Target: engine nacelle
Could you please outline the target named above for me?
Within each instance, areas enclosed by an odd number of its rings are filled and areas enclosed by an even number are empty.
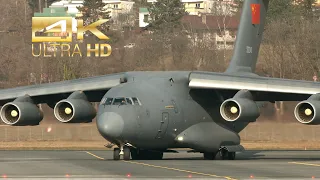
[[[224,120],[231,122],[236,122],[234,121],[243,122],[255,122],[258,117],[260,116],[260,112],[258,107],[256,103],[251,99],[253,99],[251,93],[248,91],[242,90],[237,93],[234,97],[223,102],[220,108],[220,113]]]
[[[21,126],[35,125],[39,125],[43,118],[43,113],[32,101],[29,96],[23,96],[25,97],[18,98],[14,101],[6,104],[1,108],[0,113],[1,118],[4,123],[8,125]]]
[[[87,99],[84,93],[83,92],[79,92],[77,91],[70,95],[67,99],[59,101],[55,106],[54,109],[54,114],[57,119],[61,122],[66,123],[81,123],[92,122],[92,120],[96,115],[96,111],[92,105]]]
[[[294,114],[296,118],[299,122],[303,124],[316,125],[320,124],[320,101],[310,100],[306,100],[308,101],[303,101],[298,104],[297,105],[294,110]]]

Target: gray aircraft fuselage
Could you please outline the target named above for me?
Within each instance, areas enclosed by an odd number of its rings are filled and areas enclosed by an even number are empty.
[[[132,73],[128,75],[127,82],[110,89],[105,95],[100,103],[97,115],[97,126],[100,134],[110,142],[118,145],[128,143],[138,148],[147,149],[157,149],[164,150],[168,148],[193,148],[202,151],[206,151],[206,144],[197,145],[197,142],[178,142],[177,137],[189,128],[195,125],[203,123],[210,123],[203,126],[208,126],[207,133],[205,128],[200,128],[198,133],[197,128],[191,129],[193,136],[200,136],[192,138],[201,139],[209,138],[206,143],[212,143],[210,150],[212,151],[212,147],[217,150],[222,144],[233,145],[237,145],[241,142],[238,133],[249,123],[232,123],[224,121],[221,116],[219,110],[220,106],[223,101],[222,97],[213,90],[191,90],[188,86],[188,77],[190,72],[147,72],[143,73]],[[134,97],[139,99],[141,105],[131,105],[127,101],[125,105],[106,105],[104,101],[108,98],[121,98]],[[204,135],[208,137],[200,137]]]

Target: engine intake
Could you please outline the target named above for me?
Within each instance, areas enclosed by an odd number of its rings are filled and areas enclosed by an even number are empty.
[[[305,101],[298,103],[294,110],[294,114],[296,118],[300,123],[305,124],[316,125],[320,124],[320,101],[316,101],[310,100],[312,101]]]
[[[54,114],[57,119],[61,122],[66,123],[81,123],[92,122],[92,119],[96,116],[96,112],[94,108],[91,104],[92,103],[88,102],[86,96],[81,92],[75,92],[68,97],[68,98],[57,103],[54,108]]]
[[[229,99],[223,102],[220,108],[220,112],[223,119],[230,122],[238,121],[245,122],[255,122],[256,120],[260,115],[259,109],[256,103],[252,100],[252,96],[250,92],[243,90],[237,93],[232,99]]]
[[[4,123],[8,125],[22,126],[35,125],[39,125],[43,118],[43,112],[34,104],[33,104],[31,100],[25,100],[29,98],[30,97],[24,97],[18,98],[14,101],[6,104],[1,108],[0,113],[1,118]]]

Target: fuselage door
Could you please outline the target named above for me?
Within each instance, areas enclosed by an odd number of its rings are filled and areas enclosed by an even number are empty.
[[[163,138],[163,137],[165,134],[167,130],[169,119],[169,113],[167,112],[162,112],[162,118],[160,122],[160,126],[157,134],[156,139],[160,139]]]

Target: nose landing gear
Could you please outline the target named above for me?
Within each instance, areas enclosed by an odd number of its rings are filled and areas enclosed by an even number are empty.
[[[114,160],[120,160],[120,149],[118,148],[114,148],[113,157]]]
[[[119,148],[114,148],[113,157],[114,160],[120,160],[121,155],[123,158],[123,160],[130,160],[130,148],[127,146],[122,146]]]

